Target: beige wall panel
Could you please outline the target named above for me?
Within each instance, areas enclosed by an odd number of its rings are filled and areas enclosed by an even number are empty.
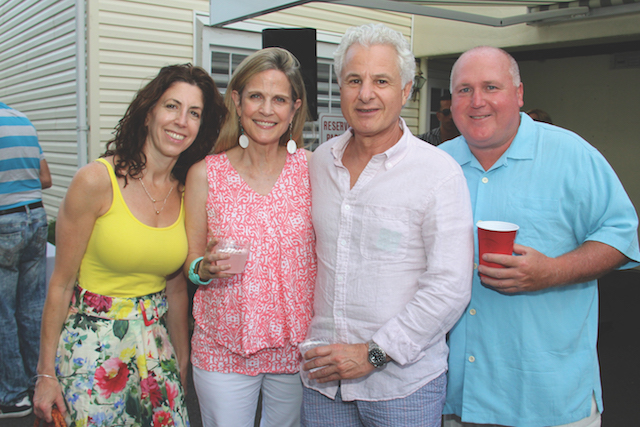
[[[162,42],[154,43],[145,41],[118,39],[110,39],[105,37],[103,39],[105,43],[105,48],[102,52],[109,52],[117,54],[122,53],[132,53],[138,55],[141,59],[145,58],[149,55],[172,56],[176,57],[185,56],[185,50],[190,50],[192,44],[182,44],[184,45],[161,43]]]
[[[126,104],[127,106],[132,101],[134,96],[135,96],[136,90],[129,91],[123,90],[101,90],[101,103],[103,104],[102,113],[107,115],[116,114],[118,112],[114,112],[107,109],[107,106],[114,105]],[[117,111],[121,110],[119,106]]]
[[[176,56],[156,54],[152,55],[150,54],[142,56],[138,53],[107,51],[101,51],[100,56],[101,62],[113,65],[139,65],[143,67],[150,67],[155,68],[154,77],[160,68],[166,65],[172,64],[189,62],[193,58],[184,51],[184,56]]]
[[[90,75],[93,114],[90,114],[92,132],[90,136],[89,159],[95,158],[104,151],[105,144],[112,136],[113,129],[126,110],[136,91],[154,77],[162,66],[193,61],[193,17],[194,10],[207,12],[209,8],[208,0],[187,1],[161,0],[139,0],[135,1],[113,0],[100,0],[94,8],[92,22],[96,23],[95,30],[90,38],[93,44],[91,50],[96,67]]]
[[[520,63],[521,74],[524,85],[524,109],[541,108],[550,114],[554,123],[577,133],[597,148],[608,160],[619,176],[637,210],[640,208],[640,174],[637,163],[640,158],[640,119],[640,108],[637,102],[640,97],[640,68],[610,69],[611,55],[596,55],[596,56],[554,59],[543,61],[525,61]]]
[[[350,26],[367,24],[371,22],[370,20],[356,17],[349,20],[349,22],[342,22],[336,21],[332,22],[324,21],[319,18],[317,19],[306,17],[299,19],[292,17],[283,17],[280,19],[275,19],[268,21],[276,25],[291,26],[291,22],[296,22],[296,26],[315,28],[319,30],[343,34]],[[411,36],[404,31],[405,27],[399,26],[393,26],[389,25],[389,27],[401,32],[408,38]]]
[[[506,48],[514,46],[547,45],[560,45],[576,41],[593,39],[601,43],[606,42],[606,38],[623,37],[640,32],[640,14],[628,14],[630,15],[612,17],[595,20],[576,20],[571,22],[541,25],[532,25],[520,24],[507,27],[497,28],[481,25],[463,23],[440,19],[416,16],[414,32],[414,52],[417,57],[424,57],[453,54],[461,52],[478,45],[488,45]]]
[[[406,14],[382,11],[373,9],[339,5],[326,3],[314,3],[287,9],[281,12],[276,12],[264,16],[267,17],[276,16],[280,14],[304,17],[325,17],[327,21],[334,21],[338,20],[346,23],[355,18],[367,20],[369,22],[380,22],[388,25],[401,26],[411,26],[411,15]]]
[[[124,77],[116,76],[118,77],[103,77],[101,81],[101,90],[112,90],[127,91],[133,93],[140,89],[148,79],[142,80],[145,77],[141,77],[137,79],[129,78],[128,76]],[[154,68],[154,74],[156,71]],[[128,100],[131,101],[132,99]]]
[[[193,19],[193,9],[189,8],[186,1],[165,1],[143,2],[120,0],[100,0],[100,12],[106,12],[121,13],[124,15],[135,16],[142,20],[146,18],[158,18],[176,21],[189,21]]]
[[[155,66],[142,66],[105,63],[101,65],[101,81],[105,78],[108,82],[114,78],[130,78],[139,82],[139,84],[136,90],[142,87],[146,82],[151,80],[158,73],[159,69]]]
[[[190,25],[190,21],[177,21],[173,19],[155,18],[147,16],[143,17],[132,15],[126,15],[122,13],[107,12],[103,12],[100,17],[101,34],[104,34],[102,28],[106,28],[109,26],[113,26],[121,28],[136,29],[144,32],[149,30],[158,35],[164,31],[171,34],[178,33],[192,34]]]
[[[114,129],[118,122],[121,118],[121,116],[113,117],[103,117],[101,121],[102,126],[104,126],[100,129],[101,143],[98,152],[95,157],[97,157],[102,154],[105,150],[107,142],[113,138],[114,134],[113,135]]]
[[[315,28],[321,31],[344,33],[349,26],[360,25],[372,22],[381,22],[402,33],[409,38],[411,34],[411,15],[379,11],[372,9],[318,3],[295,7],[286,10],[265,15],[255,19],[257,20],[290,26],[294,23],[298,26]]]
[[[164,30],[150,30],[136,29],[103,24],[100,27],[100,34],[106,46],[110,46],[110,44],[118,41],[127,43],[132,41],[172,45],[191,46],[193,43],[193,36],[192,32],[163,31]],[[185,27],[186,29],[191,30],[191,28]]]

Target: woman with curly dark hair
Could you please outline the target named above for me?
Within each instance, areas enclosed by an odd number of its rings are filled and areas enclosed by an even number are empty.
[[[56,261],[44,310],[34,406],[37,416],[50,420],[52,405],[57,406],[73,427],[95,424],[189,426],[184,398],[189,352],[187,321],[188,307],[186,280],[181,270],[187,254],[187,242],[184,222],[183,189],[188,168],[210,152],[226,115],[224,103],[212,79],[203,69],[186,64],[163,67],[154,79],[139,91],[118,125],[103,157],[81,168],[73,179],[58,213]]]

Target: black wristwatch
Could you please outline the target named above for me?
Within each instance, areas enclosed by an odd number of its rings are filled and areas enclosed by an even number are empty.
[[[377,345],[374,341],[368,341],[368,360],[375,368],[379,368],[383,366],[387,363],[387,355],[384,350]]]

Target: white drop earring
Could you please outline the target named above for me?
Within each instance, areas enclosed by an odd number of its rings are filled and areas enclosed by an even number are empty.
[[[240,119],[239,117],[239,122],[240,130],[241,134],[238,141],[241,148],[246,149],[249,145],[249,141],[248,137],[244,134],[244,130],[241,124],[240,123]]]
[[[287,143],[286,148],[288,153],[293,155],[296,152],[297,148],[297,144],[295,140],[293,140],[292,135],[292,123],[290,123],[290,138],[288,142]]]

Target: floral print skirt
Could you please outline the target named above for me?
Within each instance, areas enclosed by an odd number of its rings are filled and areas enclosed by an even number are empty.
[[[57,351],[56,362],[57,373],[69,411],[67,422],[69,427],[102,426],[174,426],[179,427],[190,426],[176,358],[168,336],[164,315],[168,309],[164,291],[136,298],[118,298],[95,294],[76,286],[69,313],[63,328]]]

